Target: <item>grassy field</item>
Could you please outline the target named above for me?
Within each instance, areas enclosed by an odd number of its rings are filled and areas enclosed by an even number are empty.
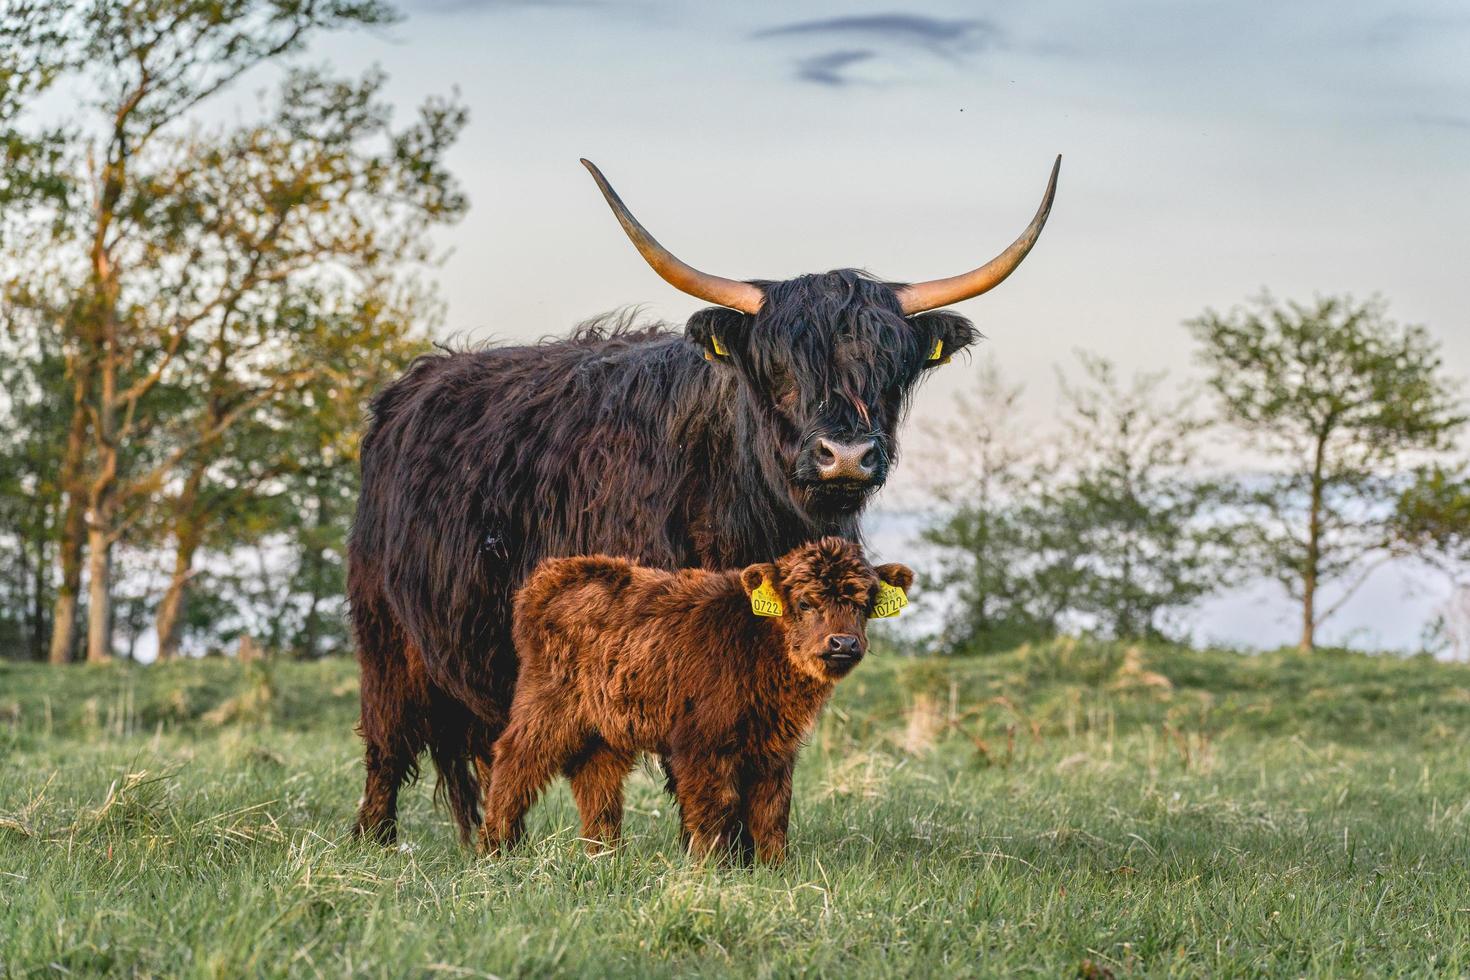
[[[1421,659],[1208,653],[1065,642],[986,659],[910,660],[878,655],[845,681],[799,766],[790,862],[776,871],[695,866],[679,852],[670,806],[647,771],[632,780],[626,844],[610,856],[584,857],[564,785],[534,812],[527,845],[504,861],[480,860],[460,849],[425,784],[406,795],[403,847],[386,852],[345,837],[360,788],[354,667],[346,662],[257,666],[216,661],[149,668],[0,666],[0,975],[94,974],[462,976],[627,975],[983,975],[1470,974],[1470,669]]]

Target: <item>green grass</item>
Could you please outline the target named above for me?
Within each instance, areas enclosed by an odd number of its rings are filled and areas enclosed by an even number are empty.
[[[842,686],[799,766],[790,861],[777,871],[694,866],[679,850],[669,802],[645,771],[631,781],[624,847],[598,859],[580,853],[573,807],[562,785],[534,812],[526,845],[506,860],[480,860],[459,848],[424,784],[405,795],[404,848],[386,852],[345,837],[360,789],[354,667],[344,662],[243,667],[227,660],[148,668],[0,666],[0,977],[38,974],[479,976],[612,975],[989,975],[1470,974],[1470,669],[1421,659],[1210,653],[1065,642],[987,659],[909,660],[876,656]]]

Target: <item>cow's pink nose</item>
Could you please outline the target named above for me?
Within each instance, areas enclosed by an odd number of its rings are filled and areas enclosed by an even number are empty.
[[[876,440],[869,438],[849,443],[841,442],[823,437],[818,437],[813,455],[819,476],[824,480],[853,480],[866,482],[872,479],[878,464],[878,450]]]

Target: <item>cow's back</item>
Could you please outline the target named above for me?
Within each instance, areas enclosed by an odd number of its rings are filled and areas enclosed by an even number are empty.
[[[374,590],[424,656],[431,674],[458,696],[490,686],[502,702],[514,677],[506,672],[512,591],[544,557],[594,552],[626,555],[644,564],[668,569],[696,564],[699,559],[685,525],[687,476],[700,435],[701,408],[709,405],[711,376],[695,351],[676,334],[649,331],[579,334],[565,341],[424,357],[375,399],[362,450],[363,485],[350,550],[355,573],[354,604]]]

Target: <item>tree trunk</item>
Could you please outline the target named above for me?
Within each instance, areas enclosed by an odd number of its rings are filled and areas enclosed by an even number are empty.
[[[1298,645],[1298,650],[1305,653],[1312,652],[1315,648],[1315,604],[1316,578],[1312,572],[1308,570],[1303,579],[1302,630]]]
[[[49,662],[55,666],[71,662],[76,631],[77,600],[79,588],[80,553],[76,557],[76,576],[69,583],[64,582],[58,591],[53,608],[53,623],[49,653]]]
[[[48,583],[47,574],[48,558],[45,538],[39,538],[36,542],[36,551],[33,569],[33,581],[31,623],[31,645],[33,660],[42,661],[47,655],[46,591]]]
[[[1307,548],[1303,569],[1302,608],[1302,631],[1298,646],[1299,651],[1306,653],[1315,650],[1316,601],[1321,555],[1322,515],[1324,504],[1324,471],[1327,432],[1319,432],[1316,446],[1310,486],[1310,503]]]
[[[111,640],[111,577],[112,547],[103,528],[95,523],[88,531],[89,600],[88,615],[87,660],[91,663],[107,662],[112,657]]]
[[[192,564],[202,537],[203,517],[197,512],[204,471],[204,463],[198,463],[191,469],[176,503],[175,550],[173,568],[167,589],[159,607],[156,619],[156,630],[158,637],[158,658],[159,662],[176,658],[181,643],[183,616],[187,601],[188,586],[192,573]]]
[[[310,550],[306,557],[307,574],[310,602],[303,627],[302,648],[298,655],[304,659],[317,659],[321,624],[320,605],[322,601],[322,581],[324,574],[325,562],[322,556],[323,546],[323,532],[328,523],[328,503],[325,492],[322,487],[325,477],[317,476],[316,508],[314,534],[307,534]]]
[[[102,173],[90,253],[91,303],[83,338],[90,345],[92,382],[81,394],[89,409],[93,464],[88,481],[86,514],[89,581],[87,660],[94,663],[111,660],[112,622],[111,593],[112,547],[115,541],[116,486],[119,470],[118,421],[119,323],[118,319],[119,279],[108,248],[108,236],[126,181],[126,165],[130,153],[125,124],[127,112],[118,113]]]
[[[63,664],[72,661],[75,646],[77,606],[80,592],[84,537],[86,533],[84,495],[81,479],[87,436],[87,420],[85,401],[89,386],[88,373],[80,365],[75,370],[73,411],[60,476],[61,485],[65,494],[64,511],[57,553],[61,576],[53,608],[49,661],[53,664]]]
[[[89,490],[87,507],[89,592],[87,662],[106,662],[112,656],[112,553],[116,515],[115,488],[119,461],[114,430],[115,367],[111,363],[111,356],[107,355],[101,379],[100,403],[94,433],[97,461],[97,469]]]
[[[178,654],[182,632],[182,619],[187,597],[188,580],[192,565],[192,551],[187,552],[181,541],[176,548],[174,566],[167,589],[160,603],[156,619],[156,628],[158,639],[157,662],[172,660]]]

